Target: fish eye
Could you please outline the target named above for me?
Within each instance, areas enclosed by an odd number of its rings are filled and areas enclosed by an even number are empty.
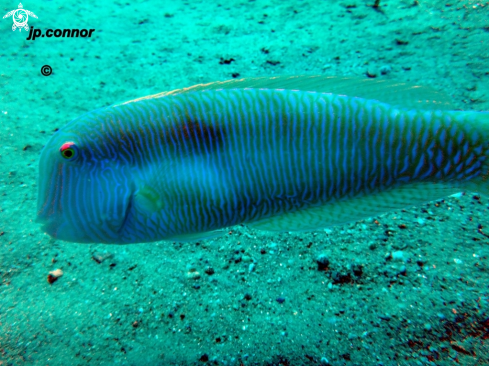
[[[60,151],[62,157],[68,160],[73,160],[77,155],[78,151],[76,145],[72,142],[66,142],[61,146]]]

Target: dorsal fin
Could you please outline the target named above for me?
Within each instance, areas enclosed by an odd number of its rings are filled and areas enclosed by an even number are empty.
[[[372,99],[398,107],[407,108],[452,110],[456,108],[451,103],[450,97],[429,87],[382,79],[375,79],[356,77],[330,76],[320,75],[300,75],[298,76],[280,76],[234,79],[195,85],[190,87],[161,93],[133,100],[128,103],[146,99],[160,98],[168,96],[207,90],[256,88],[261,89],[275,89],[296,90],[337,94],[368,99]]]

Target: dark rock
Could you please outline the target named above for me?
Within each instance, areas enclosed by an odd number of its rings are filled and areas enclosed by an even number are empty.
[[[352,283],[351,273],[341,273],[337,271],[334,271],[332,274],[332,279],[334,284]]]
[[[329,266],[330,262],[326,255],[322,254],[317,257],[316,261],[318,265],[318,270],[327,270]]]
[[[363,273],[363,269],[362,265],[354,263],[354,264],[351,265],[351,269],[356,277],[361,277]]]

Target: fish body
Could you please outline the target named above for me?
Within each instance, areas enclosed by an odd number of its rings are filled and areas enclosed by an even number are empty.
[[[220,229],[239,224],[247,224],[263,230],[279,231],[312,230],[360,219],[392,210],[444,197],[467,188],[485,188],[488,145],[487,126],[489,119],[488,113],[454,111],[443,96],[403,84],[381,84],[351,78],[307,77],[260,78],[208,84],[142,98],[93,111],[74,120],[56,133],[43,150],[40,161],[38,219],[47,233],[56,238],[76,242],[133,243],[163,240],[183,241],[203,239],[220,234]]]

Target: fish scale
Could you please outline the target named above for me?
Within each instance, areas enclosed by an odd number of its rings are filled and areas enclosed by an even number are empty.
[[[142,98],[93,111],[76,119],[57,132],[43,150],[40,163],[38,218],[46,232],[59,239],[78,242],[131,243],[161,240],[185,241],[209,238],[223,233],[221,229],[243,223],[259,229],[274,231],[314,230],[446,196],[463,188],[485,190],[488,113],[455,111],[439,93],[426,89],[401,84],[319,76],[304,77],[259,78],[208,84]],[[74,153],[70,158],[63,157],[66,146]],[[407,96],[401,105],[399,93]]]

